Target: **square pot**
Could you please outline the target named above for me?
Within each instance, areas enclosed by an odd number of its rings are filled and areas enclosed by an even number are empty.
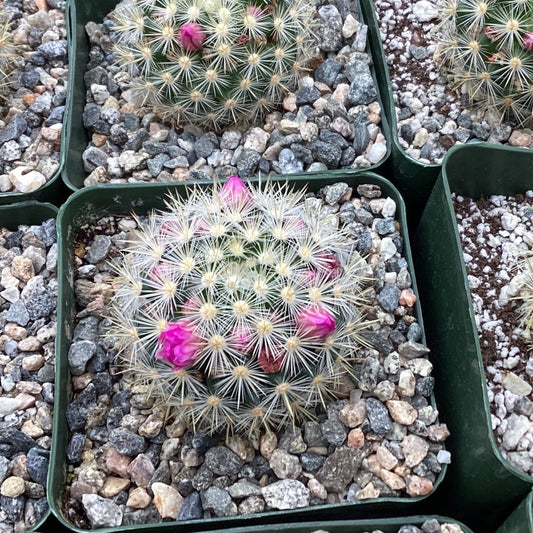
[[[502,520],[530,490],[533,478],[519,471],[504,459],[496,445],[492,431],[484,369],[468,281],[450,192],[474,198],[496,194],[515,195],[532,187],[533,154],[527,150],[486,145],[470,145],[453,148],[445,158],[441,175],[437,181],[425,209],[415,236],[416,263],[429,343],[435,358],[436,394],[440,411],[453,429],[448,445],[454,459],[450,467],[447,478],[449,485],[446,494],[450,505],[459,512],[458,517],[468,519],[483,532]]]
[[[533,533],[533,492],[530,493],[497,530],[496,533]]]
[[[398,533],[399,529],[404,525],[412,525],[420,527],[428,520],[437,520],[441,526],[444,523],[457,525],[462,528],[463,533],[473,533],[471,529],[456,520],[441,516],[433,515],[426,516],[410,516],[398,518],[381,518],[357,520],[335,521],[324,521],[308,522],[301,524],[281,524],[276,526],[276,532],[283,533],[311,533],[315,531],[326,531],[329,533],[366,533],[377,530],[383,533]],[[230,530],[234,533],[272,533],[272,526],[253,526],[251,527],[240,527]],[[222,530],[218,530],[211,533],[222,533]],[[504,533],[516,533],[510,531]]]
[[[77,532],[82,530],[68,523],[63,516],[62,499],[66,473],[65,456],[69,436],[64,414],[71,395],[67,355],[73,330],[74,308],[74,270],[72,254],[74,238],[78,228],[86,223],[97,220],[107,214],[130,214],[132,210],[144,215],[151,209],[162,208],[165,197],[169,192],[184,194],[186,186],[182,184],[146,184],[142,185],[103,185],[87,188],[74,194],[60,211],[59,232],[59,275],[61,291],[58,309],[57,376],[57,390],[54,446],[52,453],[53,473],[49,483],[51,507],[61,522]],[[383,516],[397,514],[407,506],[414,512],[426,508],[426,501],[434,492],[443,479],[447,465],[443,464],[430,495],[412,498],[383,498],[285,511],[267,512],[260,514],[179,522],[131,526],[123,526],[123,530],[154,531],[158,530],[191,531],[233,527],[245,524],[275,523],[317,519],[325,516],[353,518],[366,516],[370,513]],[[290,183],[299,188],[306,186],[312,191],[342,180],[353,187],[365,183],[380,185],[384,197],[389,196],[397,203],[396,217],[399,221],[404,242],[404,256],[408,263],[412,278],[412,289],[417,293],[416,281],[414,277],[403,201],[397,191],[387,180],[371,173],[359,174],[338,172],[321,180],[308,181],[307,175],[299,175],[291,179]],[[418,300],[415,304],[415,311],[421,328],[423,324]],[[116,531],[110,527],[99,531]]]
[[[58,210],[54,205],[47,203],[40,203],[36,201],[27,201],[25,202],[15,203],[11,205],[0,205],[0,227],[16,231],[20,225],[38,225],[49,219],[56,219]],[[49,509],[34,526],[26,530],[28,532],[35,532],[40,528],[42,529],[49,520],[51,514]],[[49,467],[48,478],[50,475],[50,469]]]
[[[83,124],[83,115],[86,99],[86,86],[84,80],[88,59],[90,45],[84,26],[90,21],[100,22],[118,4],[119,0],[104,0],[92,3],[81,0],[67,0],[66,16],[68,17],[70,41],[69,54],[70,59],[69,86],[66,108],[67,112],[67,119],[64,128],[66,133],[64,151],[66,155],[62,175],[63,181],[71,190],[75,191],[84,187],[83,183],[86,176],[78,170],[82,167],[82,155],[89,141],[89,135]],[[373,66],[369,65],[378,90],[378,100],[382,109],[380,128],[387,141],[387,152],[385,156],[380,162],[365,169],[342,169],[348,171],[356,173],[368,171],[378,171],[385,167],[390,154],[391,138],[389,121],[381,92],[382,87]],[[324,172],[308,172],[308,179],[319,178]],[[372,56],[375,46],[369,39],[367,46],[368,54]]]

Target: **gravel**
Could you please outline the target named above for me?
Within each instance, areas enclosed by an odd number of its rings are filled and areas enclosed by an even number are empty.
[[[223,133],[205,132],[191,126],[177,129],[159,120],[153,113],[137,104],[132,96],[130,76],[115,66],[111,43],[113,38],[109,18],[101,24],[90,22],[86,27],[91,44],[90,59],[86,75],[87,99],[83,114],[83,121],[91,140],[82,157],[86,175],[84,186],[99,183],[124,183],[154,181],[182,181],[188,179],[223,179],[236,174],[243,178],[260,174],[286,174],[342,168],[362,169],[381,162],[387,154],[387,142],[381,130],[381,110],[370,68],[371,58],[365,51],[367,27],[361,23],[356,1],[339,1],[317,5],[318,39],[317,58],[318,68],[300,81],[298,89],[286,96],[279,110],[266,116],[263,123],[240,129],[226,129]]]
[[[367,259],[375,277],[369,293],[374,306],[367,318],[375,320],[366,348],[361,348],[355,370],[358,385],[346,399],[331,402],[326,410],[318,409],[316,420],[305,422],[301,428],[289,428],[276,433],[265,433],[250,441],[236,435],[207,435],[165,418],[165,413],[146,395],[143,387],[128,382],[114,363],[110,339],[92,334],[106,331],[105,314],[114,279],[108,262],[124,247],[136,222],[130,217],[106,217],[79,230],[74,261],[77,308],[73,345],[89,340],[98,346],[95,355],[88,360],[69,357],[73,396],[66,413],[69,432],[65,513],[77,526],[88,528],[112,526],[120,515],[122,525],[157,522],[166,517],[175,520],[229,516],[374,498],[425,495],[433,489],[442,465],[450,459],[441,446],[449,431],[437,421],[437,412],[431,402],[433,382],[430,376],[432,365],[425,357],[428,351],[416,333],[415,298],[411,290],[407,262],[400,252],[404,246],[397,226],[382,221],[395,216],[395,201],[382,197],[379,186],[363,185],[354,190],[342,183],[326,187],[317,194],[325,210],[338,218],[347,205],[366,212],[365,223],[354,221],[348,224],[355,238],[366,233],[370,241]],[[111,243],[106,258],[88,269],[94,244],[105,235]],[[403,282],[395,309],[381,305],[378,298],[386,286],[396,286]],[[395,242],[396,253],[384,260],[381,250],[386,237]],[[108,514],[108,523],[100,510],[115,505],[121,511]],[[373,230],[379,223],[391,231],[384,236]],[[96,358],[99,370],[90,370]],[[130,483],[118,484],[117,477]],[[84,363],[87,371],[78,374]]]
[[[11,84],[3,93],[4,98],[0,101],[0,192],[31,193],[43,186],[56,175],[60,164],[60,150],[63,116],[65,107],[68,66],[65,15],[64,11],[66,2],[7,0],[2,4],[12,24],[12,32],[17,49],[17,64],[11,75]]]
[[[3,347],[0,361],[0,523],[10,530],[26,530],[32,528],[47,513],[46,487],[51,441],[54,394],[54,347],[56,331],[56,297],[57,293],[56,262],[57,255],[56,246],[55,220],[51,219],[38,226],[21,226],[15,231],[0,228],[0,337]],[[33,314],[29,311],[40,305],[35,303],[45,295],[55,304],[44,313]]]
[[[400,145],[408,155],[421,162],[440,164],[446,152],[456,144],[473,143],[485,141],[496,144],[508,144],[512,146],[527,148],[533,148],[533,136],[530,129],[519,128],[512,122],[500,122],[500,115],[492,110],[485,112],[468,107],[467,94],[453,92],[439,72],[439,68],[432,58],[438,43],[438,36],[435,31],[438,21],[435,17],[440,0],[374,0],[383,47],[389,70],[398,126],[398,138]]]
[[[464,256],[486,374],[493,432],[500,451],[516,467],[529,475],[533,475],[533,461],[531,457],[533,448],[533,404],[532,399],[533,353],[523,337],[517,310],[520,301],[511,299],[517,291],[516,264],[521,250],[533,250],[533,190],[515,197],[494,196],[476,201],[459,196],[455,197],[454,202]]]

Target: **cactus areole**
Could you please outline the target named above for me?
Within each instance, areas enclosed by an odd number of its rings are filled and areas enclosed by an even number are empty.
[[[114,25],[113,29],[114,51],[118,64],[131,73],[133,85],[144,104],[152,106],[155,112],[163,118],[182,124],[189,123],[219,129],[228,124],[253,122],[280,104],[284,95],[294,87],[310,56],[312,24],[315,10],[311,3],[301,0],[124,0],[116,8],[113,15]]]
[[[253,187],[232,176],[222,187],[192,189],[186,198],[170,197],[165,211],[155,213],[140,223],[136,235],[115,266],[118,277],[110,314],[111,326],[108,333],[116,342],[122,365],[148,392],[193,427],[213,432],[223,428],[240,432],[277,428],[315,416],[317,407],[346,394],[352,384],[353,362],[363,341],[358,333],[369,325],[364,319],[365,295],[369,266],[356,250],[357,243],[315,198],[306,201],[304,191],[291,191],[286,183],[268,183]]]

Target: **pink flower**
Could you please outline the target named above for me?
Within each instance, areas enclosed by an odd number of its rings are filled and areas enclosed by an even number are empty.
[[[325,338],[336,329],[336,325],[334,317],[330,312],[320,306],[316,305],[317,306],[307,306],[301,310],[297,317],[297,325],[304,333],[312,337],[323,339]]]
[[[222,187],[220,191],[220,197],[228,204],[234,204],[245,203],[251,199],[251,195],[245,183],[237,176],[231,176]]]
[[[171,364],[174,371],[182,369],[193,364],[196,355],[200,348],[200,338],[196,335],[194,326],[184,319],[174,322],[168,322],[165,330],[160,333],[158,341],[161,347],[156,354],[156,358],[165,360]]]
[[[527,51],[533,51],[533,32],[529,32],[524,35],[523,40],[523,48]]]
[[[201,49],[203,45],[206,36],[202,28],[199,24],[192,22],[183,25],[179,30],[178,35],[178,39],[182,47],[188,50],[193,51]]]

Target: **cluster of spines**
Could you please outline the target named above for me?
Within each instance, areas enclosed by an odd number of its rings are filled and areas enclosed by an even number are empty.
[[[495,109],[499,112],[501,119],[512,118],[522,124],[532,119],[533,107],[533,0],[443,0],[440,11],[441,18],[439,43],[436,55],[445,73],[451,80],[455,88],[465,87],[472,103],[484,110]]]
[[[114,13],[114,30],[117,40],[115,52],[119,64],[127,68],[135,81],[134,86],[147,104],[164,118],[182,123],[194,123],[218,129],[227,124],[253,121],[280,104],[283,95],[294,86],[310,55],[312,22],[314,11],[311,3],[301,0],[260,1],[256,0],[128,0],[118,5]]]
[[[318,405],[338,396],[353,370],[353,358],[363,342],[358,332],[369,325],[362,316],[365,305],[364,287],[369,267],[355,249],[353,241],[343,229],[332,229],[324,219],[327,215],[305,203],[303,192],[288,191],[286,186],[270,184],[250,190],[250,198],[232,203],[216,188],[211,191],[196,189],[185,199],[175,197],[169,200],[167,211],[153,215],[129,247],[117,268],[120,284],[113,301],[110,333],[116,340],[125,369],[154,396],[191,426],[213,432],[224,428],[241,432],[276,428],[312,417]],[[198,342],[191,364],[177,367],[158,355],[165,332],[176,321],[191,328],[191,336]],[[320,334],[302,328],[301,316],[309,309],[318,311],[319,318],[334,319],[334,329],[329,322]]]
[[[523,283],[518,298],[520,302],[519,311],[519,316],[521,321],[521,325],[525,333],[524,335],[527,341],[533,346],[533,252],[525,252],[519,265],[519,271],[523,279]]]
[[[14,45],[12,28],[7,15],[0,10],[0,90],[5,90],[10,84],[10,75],[15,65],[16,55],[15,45]]]

